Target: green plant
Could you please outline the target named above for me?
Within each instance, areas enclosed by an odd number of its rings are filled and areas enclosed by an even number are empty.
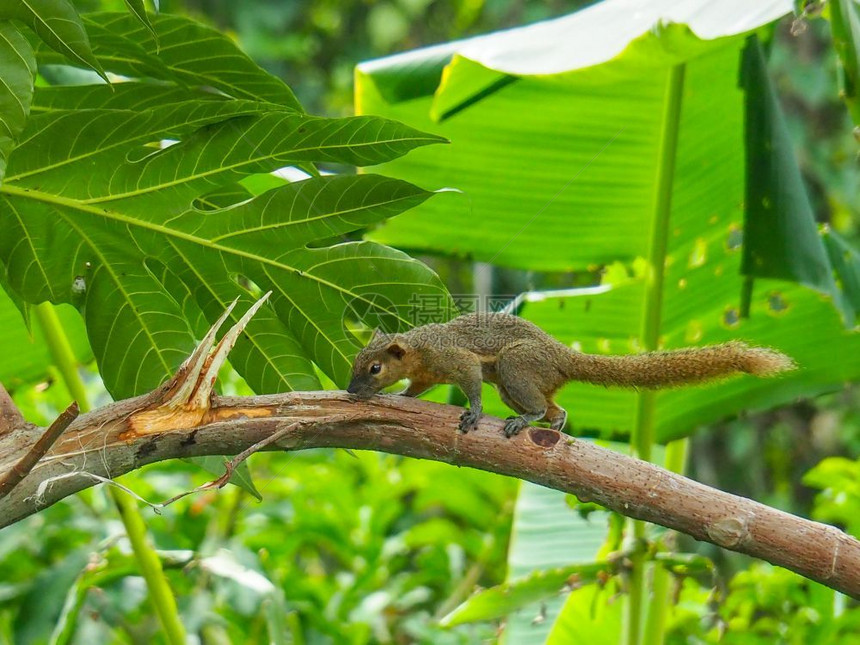
[[[177,15],[151,17],[153,32],[129,14],[96,14],[84,18],[96,66],[127,77],[119,84],[37,88],[32,97],[31,113],[10,155],[0,195],[2,225],[8,232],[0,246],[8,287],[28,302],[68,302],[86,310],[87,332],[104,380],[112,395],[126,396],[146,391],[161,382],[186,355],[196,334],[238,294],[247,300],[256,289],[274,290],[273,307],[248,328],[248,339],[235,348],[234,365],[258,392],[319,387],[311,360],[338,381],[345,376],[355,341],[341,319],[346,304],[382,295],[394,320],[406,325],[410,298],[417,292],[445,296],[444,288],[425,266],[390,248],[367,242],[342,242],[344,236],[423,201],[431,194],[404,182],[372,176],[317,176],[296,184],[272,178],[262,184],[253,177],[295,163],[316,174],[312,162],[371,164],[394,158],[417,146],[443,141],[394,122],[373,118],[322,119],[304,114],[286,84],[260,70],[221,34]],[[62,56],[77,44],[67,39],[57,51],[41,46],[21,59],[48,64],[76,63]],[[30,97],[23,93],[20,103],[29,107]]]
[[[67,1],[51,2],[6,4],[0,10],[0,74],[0,123],[7,134],[0,138],[0,271],[5,292],[0,307],[13,335],[29,323],[30,303],[51,350],[48,356],[22,342],[22,351],[4,362],[4,382],[20,390],[45,375],[48,361],[57,365],[63,384],[86,410],[87,394],[76,369],[93,348],[102,380],[112,395],[122,397],[149,391],[175,369],[213,316],[235,297],[250,299],[262,288],[277,291],[275,307],[259,317],[234,355],[235,367],[258,392],[321,387],[315,364],[338,381],[345,375],[356,339],[344,315],[347,305],[367,316],[382,312],[400,326],[408,323],[409,300],[415,293],[447,298],[443,285],[428,268],[392,248],[350,240],[351,233],[421,202],[431,194],[405,182],[374,176],[321,176],[314,163],[375,164],[441,139],[380,118],[324,119],[306,115],[287,86],[258,67],[221,34],[181,16],[147,15],[139,2],[128,4],[132,12],[79,15]],[[40,601],[47,581],[55,591],[40,618],[25,611],[7,625],[10,642],[39,642],[53,631],[52,642],[68,642],[80,633],[78,619],[93,585],[125,582],[128,566],[109,557],[92,577],[79,559],[91,549],[102,558],[109,546],[91,541],[104,531],[93,531],[58,574],[26,584],[26,566],[8,560],[9,599]],[[137,506],[117,494],[114,498],[169,642],[181,642],[183,628],[157,552],[149,545]],[[275,640],[283,626],[272,622],[285,598],[273,590],[259,607]],[[46,301],[71,304],[85,312],[87,340],[72,314],[62,311],[67,331]],[[308,179],[293,183],[267,173],[290,164],[303,168]],[[133,636],[134,630],[118,615],[112,626]],[[53,87],[45,79],[71,78],[79,84]],[[108,74],[121,75],[121,83],[104,84]],[[169,585],[188,593],[174,577]]]
[[[125,13],[76,14],[66,0],[43,0],[27,14],[0,9],[0,138],[0,324],[4,330],[0,377],[30,420],[46,423],[74,396],[101,403],[109,397],[142,392],[160,382],[235,294],[247,301],[273,287],[275,307],[260,313],[221,380],[225,394],[340,385],[355,347],[354,324],[408,323],[415,298],[448,315],[451,304],[442,282],[429,269],[391,247],[496,264],[496,286],[514,275],[522,314],[586,351],[626,352],[742,337],[778,347],[796,356],[805,370],[781,383],[736,382],[651,396],[573,385],[566,392],[575,432],[590,437],[632,438],[639,454],[678,471],[684,468],[687,438],[696,426],[751,407],[768,407],[857,377],[856,338],[849,333],[858,303],[856,252],[833,233],[817,234],[760,53],[747,31],[768,42],[771,27],[746,20],[741,1],[693,29],[663,24],[631,41],[607,21],[618,55],[600,66],[569,56],[537,60],[517,33],[467,49],[375,63],[358,70],[358,106],[410,123],[421,131],[379,118],[325,120],[306,115],[285,83],[259,69],[222,34],[178,15],[146,15],[139,0]],[[492,639],[502,619],[506,642],[619,642],[623,621],[630,642],[818,642],[857,636],[857,611],[839,595],[767,565],[750,566],[724,593],[707,557],[675,553],[675,536],[598,512],[571,514],[563,495],[490,475],[379,455],[317,452],[254,457],[255,483],[182,500],[158,517],[147,512],[147,527],[157,548],[143,555],[163,569],[187,631],[204,642],[473,642]],[[99,489],[82,493],[0,533],[0,642],[159,642],[163,636],[107,494]],[[338,48],[321,47],[317,57],[339,61],[324,83],[343,87],[343,53],[355,44],[339,37],[337,7],[317,2],[306,18],[316,32],[261,44],[287,52],[312,89],[321,70],[306,68],[308,45],[322,33],[338,35]],[[817,517],[852,527],[853,460],[823,462],[806,480],[821,489]],[[209,477],[185,463],[146,467],[124,481],[143,498],[158,502]],[[62,360],[46,351],[40,318],[56,312],[71,349]],[[389,39],[420,4],[373,4],[371,14],[401,16],[390,32],[380,17],[367,29]],[[319,173],[388,160],[446,137],[455,145],[422,147],[381,167],[396,179]],[[433,13],[457,5],[457,26],[503,11],[496,5],[433,2]],[[460,283],[470,264],[433,259],[449,286]],[[249,2],[228,11],[265,21],[280,13]],[[593,52],[595,28],[577,33],[577,56]],[[304,126],[318,135],[307,148],[289,136]],[[286,165],[305,178],[293,183],[267,171]],[[597,288],[548,294],[531,285]],[[745,90],[737,88],[739,51],[745,50]],[[508,2],[505,21],[528,11],[524,3]],[[434,197],[403,178],[424,187],[465,189]],[[366,7],[343,13],[352,28]],[[488,412],[505,410],[488,394]],[[358,242],[366,226],[376,242]],[[450,400],[440,387],[433,400]]]
[[[719,15],[691,10],[681,25],[671,3],[642,3],[638,30],[619,27],[630,23],[629,6],[607,2],[551,22],[361,64],[356,69],[356,104],[359,112],[383,114],[451,139],[452,150],[426,149],[383,166],[386,173],[436,186],[454,185],[464,191],[426,203],[372,232],[373,239],[417,250],[473,259],[532,272],[574,272],[573,284],[598,288],[525,294],[519,311],[558,338],[588,352],[618,353],[720,342],[733,337],[780,348],[796,358],[802,369],[780,381],[739,379],[714,386],[655,393],[609,390],[573,383],[562,392],[575,431],[591,436],[629,437],[635,454],[651,460],[654,443],[686,438],[700,425],[740,411],[771,406],[836,388],[860,373],[854,328],[858,303],[854,279],[859,255],[832,230],[818,231],[766,65],[761,39],[768,39],[770,23],[787,11],[775,2],[756,15],[739,4]],[[661,643],[672,607],[666,575],[652,564],[641,543],[655,539],[640,523],[632,525],[625,550],[632,560],[625,642]],[[669,467],[683,470],[686,445],[669,443]],[[577,612],[570,600],[557,624],[565,624],[565,612]],[[521,621],[513,616],[506,627],[516,633]],[[541,625],[530,632],[536,640],[548,631]],[[657,14],[676,18],[653,24]],[[654,569],[654,588],[645,582]],[[455,226],[468,218],[469,228]]]

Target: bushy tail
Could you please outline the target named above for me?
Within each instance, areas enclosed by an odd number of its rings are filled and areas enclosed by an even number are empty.
[[[728,343],[699,348],[653,352],[634,355],[606,356],[572,352],[568,375],[571,380],[578,380],[598,384],[630,387],[657,388],[696,383],[725,377],[739,372],[762,376],[769,376],[795,368],[795,363],[791,358],[773,349],[749,346],[742,342],[734,341]]]

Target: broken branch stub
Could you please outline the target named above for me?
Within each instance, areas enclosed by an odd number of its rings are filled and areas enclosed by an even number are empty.
[[[210,329],[194,351],[180,367],[175,375],[161,389],[162,397],[150,403],[146,409],[137,412],[129,418],[129,429],[119,437],[128,441],[137,436],[195,427],[205,422],[210,411],[214,385],[231,349],[253,316],[271,295],[271,290],[256,301],[240,319],[223,337],[216,346],[215,339],[218,331],[237,304],[238,298],[233,301]]]
[[[53,445],[79,414],[80,410],[76,400],[66,408],[49,427],[26,454],[5,473],[0,474],[0,498],[4,497],[10,493],[14,488],[32,469],[35,465]]]
[[[100,480],[113,478],[150,463],[171,458],[232,454],[242,458],[257,450],[295,450],[323,447],[375,450],[476,468],[526,480],[588,499],[622,514],[683,532],[698,539],[769,561],[860,599],[860,542],[832,526],[818,523],[709,487],[646,462],[543,428],[531,428],[510,439],[503,437],[503,420],[483,416],[475,430],[464,435],[456,431],[461,408],[390,395],[360,401],[342,392],[293,392],[268,396],[224,397],[212,395],[212,384],[229,345],[243,328],[241,320],[215,350],[212,332],[167,385],[145,396],[121,401],[77,418],[48,452],[5,498],[0,499],[0,527],[8,525]],[[0,436],[0,478],[31,448],[11,434]]]

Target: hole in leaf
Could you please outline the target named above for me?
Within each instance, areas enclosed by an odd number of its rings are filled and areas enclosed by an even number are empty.
[[[695,242],[688,261],[689,268],[697,268],[703,266],[707,259],[707,242],[702,238],[698,238]]]
[[[773,313],[777,314],[784,313],[789,307],[781,292],[776,291],[769,293],[768,300],[768,309]]]
[[[688,323],[685,333],[685,339],[687,343],[697,343],[703,338],[703,326],[701,322],[697,320],[693,320]]]
[[[73,296],[82,295],[86,290],[86,282],[83,276],[78,275],[74,279],[72,285],[72,292]]]
[[[132,163],[139,163],[148,159],[160,153],[164,150],[178,143],[178,140],[174,140],[164,139],[166,140],[155,141],[144,144],[140,147],[127,152],[125,157],[127,162]]]
[[[242,203],[251,199],[252,197],[251,193],[240,184],[234,184],[229,186],[225,186],[197,198],[192,203],[192,207],[199,211],[208,212],[218,210]]]
[[[397,333],[400,329],[396,306],[391,300],[382,294],[372,293],[357,294],[351,298],[347,297],[342,310],[341,323],[342,328],[346,334],[361,337],[364,331],[368,329],[380,331],[386,333]],[[440,322],[440,320],[424,320],[423,317],[430,309],[422,309],[420,305],[410,311],[410,318],[415,326],[429,322]]]
[[[729,307],[724,310],[723,317],[723,325],[730,327],[736,327],[739,323],[740,317],[739,310],[735,307]]]
[[[242,289],[249,292],[254,299],[261,297],[264,292],[263,289],[252,280],[243,274],[231,274],[230,279]]]
[[[727,251],[734,251],[740,248],[743,243],[743,229],[734,223],[730,225],[726,241],[726,247]]]

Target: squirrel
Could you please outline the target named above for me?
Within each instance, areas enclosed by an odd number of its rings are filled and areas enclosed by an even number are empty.
[[[738,373],[766,376],[793,369],[795,365],[791,358],[773,349],[749,346],[739,341],[704,347],[626,355],[594,355],[574,350],[554,338],[532,323],[515,315],[500,313],[478,313],[459,316],[446,323],[433,323],[417,327],[405,333],[385,334],[378,331],[356,357],[348,392],[365,399],[404,378],[411,382],[401,395],[417,397],[435,384],[456,384],[467,397],[470,405],[460,416],[459,430],[464,433],[475,427],[482,413],[481,383],[485,381],[495,385],[503,402],[519,414],[508,418],[504,428],[505,436],[510,437],[535,421],[547,421],[553,429],[562,430],[568,415],[553,399],[561,386],[570,381],[581,381],[608,386],[643,388],[662,388],[702,382]]]

